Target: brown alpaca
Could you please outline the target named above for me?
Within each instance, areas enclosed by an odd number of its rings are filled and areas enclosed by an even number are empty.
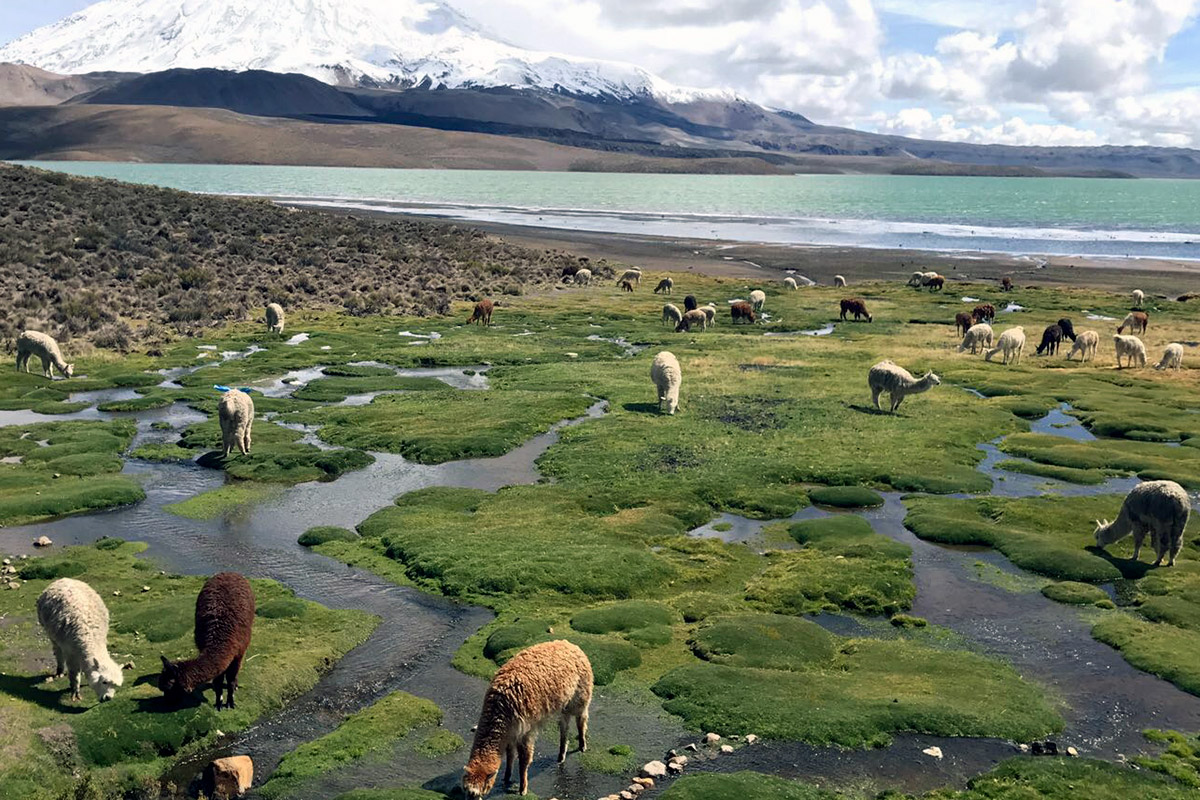
[[[479,322],[482,326],[490,326],[494,305],[492,301],[485,299],[476,303],[472,315],[468,321],[468,324]]]
[[[751,323],[755,323],[758,319],[751,303],[740,301],[731,305],[731,312],[732,322],[736,323],[741,320],[745,320]]]
[[[972,312],[977,321],[981,323],[984,322],[990,323],[994,321],[996,314],[996,308],[991,304],[980,304],[975,307]]]
[[[1117,330],[1118,334],[1123,333],[1125,327],[1129,327],[1132,334],[1144,334],[1148,327],[1148,316],[1145,312],[1135,311],[1127,315]]]
[[[872,317],[868,311],[864,300],[860,298],[841,299],[841,320],[846,321],[848,313],[853,313],[856,322],[865,316],[868,322],[873,322]]]
[[[1011,278],[1005,275],[1001,280],[1001,287],[1002,291],[1007,292],[1013,290],[1013,283]]]
[[[634,290],[634,286],[632,282],[628,280],[622,280],[619,284],[622,291],[628,292],[632,293]]]
[[[960,312],[956,314],[956,334],[965,335],[968,329],[977,323],[974,316],[965,312]]]
[[[477,800],[487,796],[494,786],[503,754],[506,758],[505,784],[509,783],[514,762],[519,759],[520,795],[526,795],[528,787],[528,770],[533,758],[535,741],[539,727],[552,718],[559,718],[559,764],[566,760],[568,729],[571,718],[576,719],[580,751],[586,750],[588,711],[593,689],[593,673],[587,656],[575,645],[562,639],[532,646],[520,652],[497,671],[485,696],[469,760],[464,772],[463,788],[468,800]]]
[[[187,661],[171,662],[162,655],[163,670],[159,678],[159,688],[169,700],[178,701],[210,684],[216,693],[216,708],[235,708],[235,695],[239,670],[250,643],[255,613],[255,598],[251,586],[244,576],[226,571],[208,578],[197,598],[194,637],[199,656]],[[227,689],[227,702],[222,703],[222,688]]]
[[[935,290],[939,291],[944,289],[945,277],[940,275],[937,275],[928,280],[927,285],[932,293]]]

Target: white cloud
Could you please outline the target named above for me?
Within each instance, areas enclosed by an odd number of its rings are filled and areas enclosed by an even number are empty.
[[[951,114],[944,114],[936,117],[925,108],[907,108],[889,117],[880,117],[878,128],[881,132],[917,138],[959,142],[1049,146],[1054,145],[1097,145],[1102,141],[1097,132],[1064,125],[1052,125],[1028,122],[1017,115],[997,125],[968,124],[964,125]]]

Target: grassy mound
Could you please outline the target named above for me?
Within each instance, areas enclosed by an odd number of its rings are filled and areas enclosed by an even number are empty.
[[[226,485],[197,495],[180,502],[164,506],[164,510],[181,517],[192,519],[205,520],[215,519],[243,507],[261,502],[281,490],[276,486],[245,482]]]
[[[676,615],[669,609],[661,604],[642,601],[627,601],[578,612],[571,620],[571,626],[576,630],[587,633],[600,634],[616,632],[628,633],[653,626],[668,626],[677,621]]]
[[[345,541],[352,542],[359,539],[358,534],[347,529],[334,526],[316,526],[305,531],[298,539],[299,544],[306,547],[312,547],[334,541]]]
[[[868,556],[830,556],[815,548],[796,551],[781,551],[768,554],[767,567],[749,582],[745,596],[756,608],[783,614],[800,614],[845,610],[866,614],[892,614],[910,607],[915,595],[908,559]]]
[[[1094,638],[1119,650],[1124,658],[1135,667],[1168,680],[1185,691],[1200,696],[1200,666],[1192,656],[1200,645],[1200,632],[1178,628],[1172,625],[1147,622],[1126,614],[1111,614],[1093,626],[1092,633]]]
[[[884,502],[884,498],[876,492],[862,486],[832,486],[816,488],[809,490],[808,495],[811,502],[817,505],[839,508],[872,508],[882,506]]]
[[[816,624],[800,618],[765,614],[746,614],[721,619],[700,628],[689,643],[694,653],[703,660],[730,666],[794,671],[810,665],[830,663],[835,654],[836,642],[835,637]]]
[[[534,644],[564,638],[579,646],[587,656],[592,666],[595,684],[606,685],[612,682],[618,672],[637,667],[643,662],[639,648],[625,642],[599,636],[571,633],[565,635],[553,633],[550,624],[542,620],[520,620],[513,623],[495,628],[487,637],[483,647],[483,655],[497,666],[504,664],[518,652]]]
[[[1068,581],[1050,584],[1042,588],[1042,594],[1048,598],[1057,602],[1074,605],[1090,605],[1108,609],[1115,608],[1115,605],[1103,590],[1093,585],[1076,582]]]

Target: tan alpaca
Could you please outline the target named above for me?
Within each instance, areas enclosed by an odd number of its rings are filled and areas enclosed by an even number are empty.
[[[587,656],[575,645],[562,639],[535,645],[521,651],[497,671],[485,696],[469,761],[464,773],[463,787],[468,800],[479,800],[487,796],[495,784],[503,753],[506,757],[505,784],[510,781],[514,761],[519,760],[520,795],[526,795],[528,787],[528,770],[533,758],[535,741],[539,727],[552,718],[558,717],[560,738],[558,762],[566,759],[568,728],[571,718],[576,720],[581,751],[585,751],[588,711],[593,689],[593,673]]]

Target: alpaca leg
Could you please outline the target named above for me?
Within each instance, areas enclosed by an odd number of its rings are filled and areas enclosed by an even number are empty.
[[[568,738],[568,731],[569,719],[568,715],[564,714],[559,718],[559,745],[558,762],[563,763],[566,758]]]
[[[872,401],[874,406],[876,410],[881,410],[879,400],[882,390],[872,388]]]
[[[43,356],[41,358],[43,369],[43,373],[45,377],[49,378],[53,377],[51,369],[51,362],[49,358]]]
[[[579,741],[579,751],[584,753],[587,749],[587,733],[589,712],[586,706],[576,718]]]
[[[506,787],[511,784],[512,771],[517,759],[517,749],[515,744],[509,744],[506,748],[504,783]]]
[[[1178,533],[1173,533],[1168,543],[1169,551],[1168,566],[1173,567],[1180,552],[1181,552],[1183,544],[1183,533],[1181,529]]]
[[[892,394],[892,404],[891,409],[893,413],[896,412],[904,398],[904,394]]]
[[[225,689],[225,681],[226,677],[225,673],[221,673],[214,678],[211,685],[215,695],[215,707],[218,712],[225,707],[224,699]]]
[[[78,669],[71,667],[69,671],[71,699],[77,701],[81,700],[80,686],[82,674]]]
[[[1139,527],[1135,527],[1133,534],[1134,549],[1132,558],[1135,562],[1139,559],[1140,551],[1146,535],[1146,531]]]
[[[235,693],[238,686],[238,677],[242,661],[244,654],[235,658],[231,663],[225,673],[225,678],[227,690],[227,707],[231,709],[236,709],[235,697]]]
[[[250,451],[251,440],[250,431],[250,426],[247,424],[241,432],[239,438],[239,449],[243,455],[248,454]]]
[[[534,739],[532,735],[528,735],[519,743],[520,777],[519,794],[523,796],[527,794],[528,790],[528,771],[534,755]]]

